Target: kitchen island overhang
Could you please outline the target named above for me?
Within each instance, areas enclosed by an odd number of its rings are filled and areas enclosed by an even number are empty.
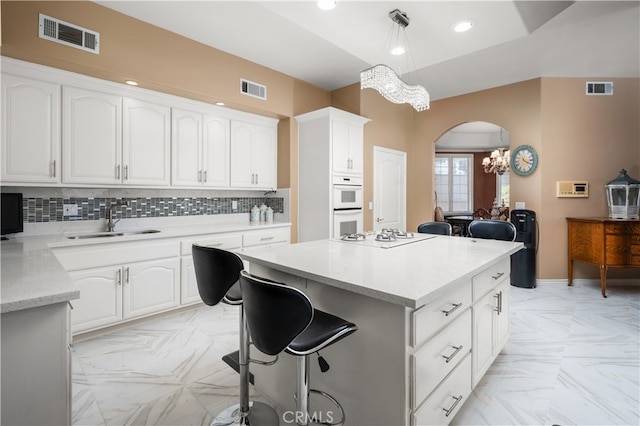
[[[335,314],[357,324],[359,330],[347,340],[322,351],[332,369],[322,374],[316,364],[311,370],[311,387],[330,393],[344,406],[348,425],[401,425],[450,422],[506,341],[509,329],[508,308],[510,255],[522,248],[522,243],[443,236],[431,236],[414,243],[388,249],[351,244],[337,240],[321,240],[263,249],[249,249],[239,253],[253,274],[292,285],[306,293],[316,308]],[[295,410],[295,359],[284,353],[273,367],[251,364],[256,388],[284,412]],[[490,336],[480,329],[486,322]],[[500,329],[501,339],[492,336]],[[453,347],[461,349],[452,357]],[[317,406],[312,397],[311,407]]]

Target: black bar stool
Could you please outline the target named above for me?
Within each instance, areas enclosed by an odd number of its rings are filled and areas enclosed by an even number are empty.
[[[350,322],[325,312],[314,309],[308,297],[299,290],[287,285],[253,276],[243,270],[240,277],[242,295],[249,331],[253,344],[262,352],[269,355],[276,355],[284,351],[297,357],[296,406],[296,421],[298,425],[308,425],[310,420],[309,407],[309,391],[323,395],[336,405],[340,412],[342,419],[335,423],[321,423],[327,425],[339,425],[344,423],[345,415],[342,406],[329,394],[309,388],[309,356],[338,341],[356,331],[358,326]],[[330,366],[320,357],[321,370],[326,371]]]
[[[249,400],[249,386],[250,382],[249,363],[249,337],[246,319],[244,313],[242,295],[238,281],[244,266],[239,256],[232,252],[211,247],[201,246],[194,244],[192,248],[192,252],[194,267],[198,289],[202,301],[207,305],[212,306],[222,302],[232,305],[240,305],[239,351],[238,359],[240,378],[240,403],[223,410],[214,420],[212,424],[216,426],[234,424],[262,426],[263,425],[279,425],[277,413],[272,408],[265,404]]]

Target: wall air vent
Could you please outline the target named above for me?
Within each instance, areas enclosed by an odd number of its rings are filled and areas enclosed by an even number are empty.
[[[45,39],[83,50],[99,55],[99,33],[41,14],[39,14],[39,37]]]
[[[263,85],[244,79],[240,79],[241,87],[241,93],[246,95],[260,99],[265,100],[267,99],[267,86]]]
[[[613,82],[589,82],[589,80],[586,84],[586,95],[613,95]]]

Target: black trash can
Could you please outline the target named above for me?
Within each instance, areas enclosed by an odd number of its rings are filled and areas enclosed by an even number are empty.
[[[515,225],[517,232],[516,241],[524,243],[524,248],[511,256],[511,285],[524,288],[536,288],[536,260],[537,238],[537,225],[535,212],[530,210],[517,209],[511,211],[510,218],[511,222]]]

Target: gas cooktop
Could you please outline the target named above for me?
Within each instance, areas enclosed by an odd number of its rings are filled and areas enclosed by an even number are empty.
[[[423,234],[388,229],[384,229],[379,232],[370,232],[354,234],[346,234],[336,239],[339,241],[351,244],[355,244],[365,246],[382,248],[386,249],[422,241],[429,239],[435,238],[435,235]]]

